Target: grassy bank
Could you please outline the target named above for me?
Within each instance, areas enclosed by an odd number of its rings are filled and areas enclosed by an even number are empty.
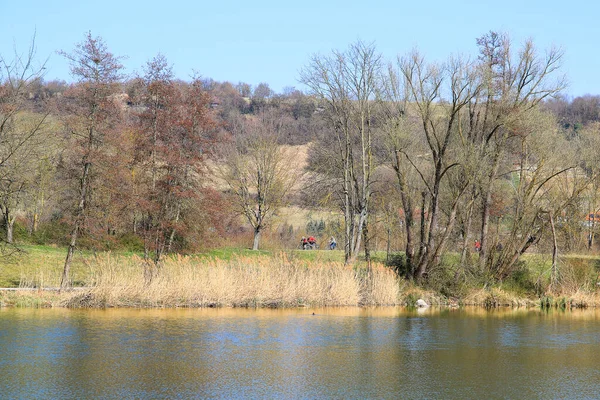
[[[599,263],[597,258],[569,256],[561,260],[560,285],[550,286],[549,257],[534,255],[525,256],[520,270],[510,280],[490,284],[465,272],[456,279],[458,267],[450,256],[439,269],[430,271],[429,280],[424,286],[418,286],[399,278],[383,263],[374,263],[372,279],[368,279],[366,265],[359,263],[351,268],[342,264],[343,253],[336,251],[295,251],[284,253],[253,252],[241,249],[221,249],[210,253],[193,256],[176,256],[166,259],[160,268],[149,271],[148,266],[137,254],[91,253],[80,254],[72,272],[74,286],[86,288],[75,291],[59,293],[39,289],[57,287],[60,281],[65,250],[38,246],[24,249],[28,252],[11,261],[0,263],[0,281],[6,287],[36,288],[34,291],[0,291],[0,305],[32,307],[269,307],[387,305],[413,305],[420,297],[431,304],[497,306],[591,307],[600,305],[600,288],[597,284]]]
[[[60,283],[61,272],[63,268],[66,254],[66,250],[62,248],[50,246],[32,245],[19,245],[19,252],[14,252],[9,255],[0,258],[0,287],[6,287],[10,288],[19,287],[46,287],[55,286]],[[79,252],[74,260],[72,268],[72,281],[74,286],[84,286],[89,276],[89,265],[94,259],[94,254],[91,252]]]
[[[6,257],[0,257],[0,288],[46,288],[59,286],[67,249],[52,246],[32,245],[19,245],[20,251],[12,253]],[[102,260],[108,255],[126,261],[142,255],[131,252],[105,252],[79,251],[74,258],[71,268],[71,284],[76,287],[89,286],[93,284],[94,274],[98,260]],[[254,251],[243,248],[226,247],[212,250],[208,252],[195,255],[199,263],[203,260],[218,259],[227,261],[239,257],[273,256],[279,252],[263,251]],[[343,251],[310,251],[294,250],[287,253],[293,259],[318,263],[337,262],[343,262]]]

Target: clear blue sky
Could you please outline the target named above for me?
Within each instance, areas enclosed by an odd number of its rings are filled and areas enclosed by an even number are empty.
[[[97,1],[77,0],[0,0],[0,54],[10,60],[14,46],[25,53],[35,30],[38,59],[48,58],[46,80],[58,78],[71,81],[67,64],[55,50],[71,51],[76,43],[81,41],[87,31],[104,39],[112,53],[129,57],[124,63],[129,74],[140,70],[146,62],[160,52],[166,56],[179,78],[188,79],[195,70],[204,77],[235,83],[242,81],[254,85],[266,81],[277,93],[287,86],[303,87],[297,82],[300,70],[314,53],[328,53],[333,49],[343,49],[358,39],[375,44],[388,60],[416,47],[431,61],[442,61],[452,54],[474,55],[476,51],[475,38],[491,30],[507,32],[516,45],[531,37],[541,51],[552,45],[560,46],[566,51],[563,70],[571,84],[564,94],[578,96],[588,93],[600,95],[600,20],[600,2],[589,0],[556,1],[522,0],[488,1],[484,0],[382,1],[260,1],[202,0],[172,1],[104,0]]]

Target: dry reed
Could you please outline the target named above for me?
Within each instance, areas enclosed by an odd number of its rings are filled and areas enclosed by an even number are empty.
[[[214,306],[249,307],[345,306],[367,305],[398,305],[400,296],[400,283],[394,274],[384,267],[377,264],[372,270],[371,279],[364,269],[347,267],[340,263],[320,263],[288,259],[285,254],[270,256],[237,257],[230,260],[212,259],[178,256],[166,259],[153,273],[151,279],[145,278],[144,269],[148,267],[141,258],[122,258],[107,254],[92,264],[92,288],[74,295],[64,303],[68,306],[82,306],[99,307],[110,306],[159,307],[210,307]]]

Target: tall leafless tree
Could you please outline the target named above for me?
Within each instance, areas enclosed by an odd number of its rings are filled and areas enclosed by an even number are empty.
[[[247,219],[254,231],[253,250],[259,250],[261,236],[274,214],[287,200],[287,196],[301,176],[293,170],[291,161],[293,156],[282,150],[278,144],[278,135],[276,126],[276,121],[263,115],[260,121],[245,121],[241,131],[236,133],[232,145],[227,148],[224,155],[224,163],[220,171],[220,177],[224,179],[233,194],[233,202],[237,211]]]
[[[17,212],[23,205],[24,198],[34,185],[34,173],[43,148],[44,135],[48,132],[48,120],[49,112],[47,107],[39,107],[41,110],[35,110],[28,98],[43,76],[44,64],[36,65],[35,35],[26,54],[21,54],[16,50],[11,60],[0,54],[0,206],[6,231],[5,241],[13,244],[13,228]]]
[[[322,100],[326,106],[326,116],[329,125],[335,134],[335,142],[331,152],[333,159],[332,168],[321,172],[337,177],[339,193],[344,214],[345,236],[345,263],[353,263],[357,258],[363,238],[368,231],[369,207],[372,191],[372,176],[374,167],[373,152],[373,139],[374,131],[373,120],[376,95],[380,84],[381,57],[373,44],[367,44],[359,41],[353,44],[345,51],[334,51],[329,56],[314,56],[307,67],[301,73],[301,82],[308,86],[313,94]],[[365,246],[365,255],[369,259],[369,249]]]
[[[565,87],[565,77],[559,74],[563,53],[560,49],[552,48],[542,56],[536,50],[532,41],[528,40],[516,54],[511,45],[508,35],[492,31],[476,40],[480,50],[478,69],[482,79],[480,92],[474,100],[468,104],[468,121],[466,135],[476,148],[484,177],[481,184],[481,203],[480,235],[481,249],[479,256],[481,269],[487,264],[490,247],[489,232],[490,213],[494,183],[505,173],[500,169],[504,157],[510,145],[511,138],[518,134],[513,126],[516,121],[523,120],[524,115],[537,107],[541,101],[557,94]]]

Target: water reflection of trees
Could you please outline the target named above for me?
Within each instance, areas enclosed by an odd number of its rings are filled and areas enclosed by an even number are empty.
[[[401,397],[443,397],[489,398],[497,397],[538,398],[569,397],[569,389],[585,394],[600,389],[596,362],[600,355],[597,311],[541,312],[533,310],[430,309],[419,313],[401,308],[364,309],[341,308],[310,310],[50,310],[0,311],[0,389],[6,397],[98,398],[247,397],[313,398],[327,396],[345,398],[382,398],[394,393]]]

